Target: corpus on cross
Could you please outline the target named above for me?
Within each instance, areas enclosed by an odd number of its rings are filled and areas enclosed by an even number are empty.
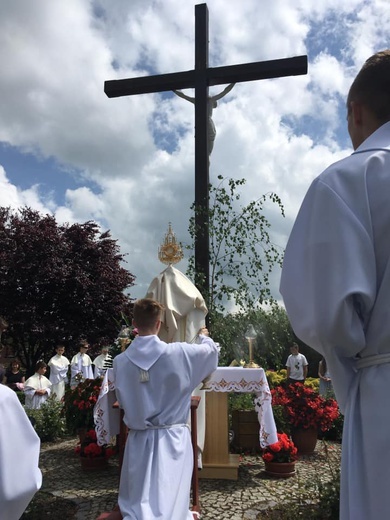
[[[104,90],[109,98],[140,94],[179,90],[191,88],[195,89],[194,103],[195,107],[195,207],[200,209],[195,211],[195,262],[196,284],[200,290],[208,292],[209,286],[209,144],[208,136],[209,118],[209,87],[218,85],[307,74],[307,56],[299,56],[290,58],[220,67],[209,67],[209,46],[208,9],[206,4],[195,5],[195,66],[194,70],[135,78],[105,81]]]

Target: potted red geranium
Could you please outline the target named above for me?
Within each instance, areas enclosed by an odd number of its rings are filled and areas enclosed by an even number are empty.
[[[101,377],[96,379],[87,379],[79,384],[77,387],[67,390],[64,397],[64,411],[67,427],[70,433],[74,433],[82,431],[81,440],[86,431],[94,427],[93,410],[99,395],[102,381]]]
[[[320,395],[314,390],[301,383],[296,383],[285,386],[278,386],[271,390],[272,396],[272,404],[281,406],[284,412],[285,416],[291,427],[291,436],[300,453],[313,453],[316,444],[318,431],[325,431],[329,430],[339,415],[339,411],[337,403],[334,398],[326,398]]]
[[[295,472],[295,463],[297,459],[298,450],[290,438],[284,433],[277,433],[278,441],[275,443],[270,445],[263,450],[262,457],[265,463],[265,469],[267,474],[279,477],[287,477],[292,476]]]
[[[77,445],[74,452],[79,455],[82,468],[85,471],[89,471],[101,469],[107,466],[108,460],[117,451],[111,445],[104,445],[102,446],[98,445],[96,431],[92,429],[86,432],[84,440]]]

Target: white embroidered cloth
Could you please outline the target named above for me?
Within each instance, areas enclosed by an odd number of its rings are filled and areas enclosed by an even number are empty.
[[[113,436],[118,435],[120,430],[120,412],[119,408],[113,408],[113,406],[117,399],[116,399],[114,379],[114,373],[112,368],[106,370],[98,398],[94,408],[94,414],[95,428],[97,436],[97,441],[98,445],[108,444]]]
[[[206,384],[205,391],[252,393],[256,394],[254,405],[257,412],[260,427],[259,436],[261,448],[277,442],[277,434],[272,409],[271,394],[265,372],[262,368],[218,367],[216,371],[212,374]],[[104,377],[99,397],[94,409],[94,415],[98,444],[101,445],[109,443],[111,437],[119,433],[120,423],[119,409],[113,409],[113,405],[116,401],[114,376],[113,369],[108,369]]]
[[[257,413],[260,428],[259,433],[260,446],[265,447],[278,441],[276,428],[272,408],[272,398],[268,383],[264,369],[260,368],[224,367],[218,367],[206,383],[206,391],[225,392],[252,393],[257,394],[254,402],[254,407]]]

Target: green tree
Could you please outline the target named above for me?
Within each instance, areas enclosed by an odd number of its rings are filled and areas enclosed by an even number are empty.
[[[8,320],[9,328],[3,340],[8,342],[30,372],[38,359],[50,356],[55,343],[59,339],[75,343],[83,336],[91,343],[98,345],[116,337],[117,331],[116,320],[129,305],[129,298],[123,292],[134,284],[134,276],[120,265],[124,259],[115,240],[112,239],[109,232],[102,233],[96,223],[90,221],[82,224],[58,225],[54,217],[50,215],[43,215],[27,207],[13,213],[10,208],[0,207],[0,314]]]
[[[220,343],[222,347],[219,361],[220,365],[228,365],[234,360],[239,361],[241,358],[248,362],[248,343],[245,337],[245,333],[251,323],[257,334],[254,344],[254,361],[264,368],[277,370],[284,367],[289,351],[289,346],[293,341],[297,341],[290,324],[284,308],[275,304],[269,310],[257,309],[224,315],[220,312],[214,311],[210,319],[210,326],[213,338]]]
[[[268,193],[244,206],[240,206],[240,197],[239,188],[245,184],[246,180],[227,179],[220,176],[218,186],[210,185],[209,233],[210,237],[210,282],[208,288],[204,287],[202,292],[207,302],[211,316],[215,310],[223,311],[228,300],[232,300],[238,309],[242,310],[255,308],[266,301],[272,300],[269,288],[269,277],[274,266],[282,262],[282,252],[271,241],[269,232],[270,224],[264,213],[264,206],[268,200],[277,205],[284,217],[284,210],[280,199],[275,193]],[[190,256],[188,272],[199,288],[205,284],[197,277],[194,267],[194,257]],[[195,215],[190,219],[189,232],[193,240],[198,231],[195,225]],[[193,205],[192,209],[196,212],[203,211]]]

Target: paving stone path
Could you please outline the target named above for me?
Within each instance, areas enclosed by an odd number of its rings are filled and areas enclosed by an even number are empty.
[[[267,477],[264,472],[264,465],[260,457],[251,455],[243,455],[239,469],[239,479],[235,481],[200,479],[200,495],[203,520],[255,520],[259,511],[271,505],[287,501],[300,494],[308,482],[325,481],[332,479],[332,467],[328,464],[329,456],[333,461],[333,469],[340,459],[340,445],[327,442],[328,456],[323,442],[319,441],[315,453],[301,458],[296,465],[296,476],[286,479],[278,479]],[[43,474],[43,483],[42,490],[55,496],[74,501],[79,506],[75,518],[61,520],[95,520],[101,512],[112,510],[116,504],[119,480],[119,467],[117,458],[110,459],[108,470],[93,472],[82,472],[79,460],[73,451],[77,441],[74,437],[60,442],[43,444],[40,463]]]

